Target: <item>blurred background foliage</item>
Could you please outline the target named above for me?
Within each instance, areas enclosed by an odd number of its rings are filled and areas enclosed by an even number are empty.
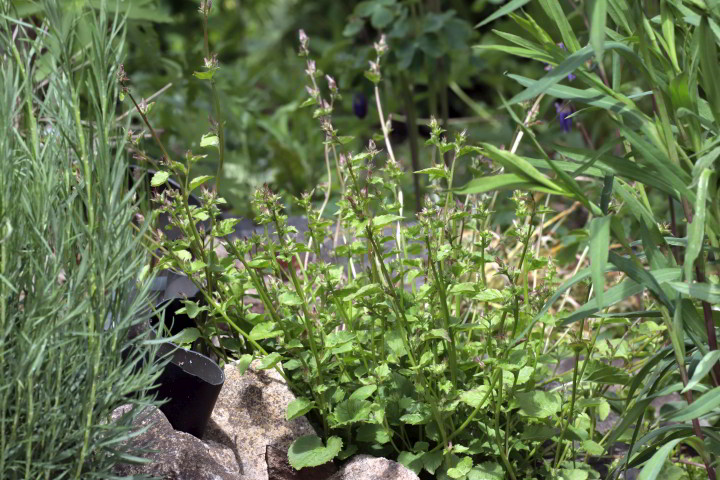
[[[398,160],[408,172],[438,163],[433,149],[423,148],[431,115],[445,123],[449,138],[466,128],[470,142],[488,141],[508,147],[515,127],[501,105],[501,97],[509,98],[523,88],[505,76],[506,71],[535,79],[545,74],[542,64],[474,46],[499,42],[492,29],[521,33],[515,23],[505,18],[476,27],[508,2],[501,0],[377,0],[355,1],[311,0],[215,0],[209,22],[211,51],[218,52],[221,70],[216,74],[226,128],[226,159],[219,189],[235,214],[252,217],[249,198],[255,188],[265,183],[289,199],[328,181],[323,156],[323,134],[308,110],[298,107],[307,98],[303,60],[297,56],[297,30],[304,29],[310,38],[310,48],[320,70],[335,77],[344,99],[334,110],[333,124],[340,134],[356,136],[354,150],[359,151],[381,129],[370,83],[363,75],[373,54],[372,43],[386,33],[391,52],[383,60],[382,102],[385,115],[392,114],[392,136]],[[114,8],[128,17],[126,68],[134,95],[155,101],[150,119],[172,152],[180,158],[188,148],[198,152],[200,137],[210,129],[208,113],[212,111],[206,84],[191,75],[203,65],[203,36],[197,0],[120,0]],[[556,141],[573,147],[584,144],[579,129],[564,132],[551,101],[542,102],[536,130],[545,145]],[[487,166],[476,162],[458,166],[454,185],[462,185]],[[19,16],[41,18],[43,8],[28,0],[14,0]],[[531,1],[523,9],[552,33],[555,25]],[[408,215],[418,205],[412,176],[408,175],[404,187]],[[210,154],[196,174],[215,174],[217,157]],[[567,18],[581,31],[583,16],[571,10]],[[497,216],[497,222],[506,223],[512,219],[512,208]],[[135,132],[142,130],[139,118],[132,119]],[[160,158],[151,141],[144,146]],[[319,204],[323,198],[321,187],[314,194]],[[116,113],[131,109],[128,101]],[[76,2],[66,2],[65,8],[75,8]],[[103,0],[89,0],[97,8]],[[599,123],[587,129],[604,129]],[[334,212],[332,200],[327,212]]]

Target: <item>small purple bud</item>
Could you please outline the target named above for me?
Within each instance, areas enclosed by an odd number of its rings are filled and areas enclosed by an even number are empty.
[[[366,96],[361,92],[359,92],[354,95],[353,100],[353,110],[355,114],[359,118],[364,118],[367,114],[368,108],[368,104]]]
[[[569,103],[565,103],[558,101],[554,104],[556,109],[558,121],[559,121],[562,128],[565,133],[569,133],[571,131],[572,123],[572,118],[569,118],[573,111],[572,107]]]

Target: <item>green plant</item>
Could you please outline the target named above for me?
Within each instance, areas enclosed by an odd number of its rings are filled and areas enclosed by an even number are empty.
[[[130,330],[141,321],[148,296],[147,286],[134,286],[143,266],[143,252],[130,227],[135,210],[131,192],[127,192],[127,163],[123,148],[124,140],[112,116],[118,96],[114,78],[123,42],[124,24],[121,17],[83,7],[66,12],[54,2],[44,3],[45,20],[36,25],[14,17],[11,4],[0,7],[0,113],[0,222],[0,377],[0,476],[5,479],[110,478],[116,462],[140,461],[137,450],[129,447],[126,441],[134,436],[130,423],[142,407],[156,404],[148,393],[162,366],[156,362],[137,363],[145,357],[153,359],[154,347],[146,345],[146,333],[129,338]],[[134,407],[111,423],[110,413],[127,403]]]
[[[496,49],[550,65],[550,72],[538,80],[512,74],[508,76],[526,89],[506,102],[508,111],[531,140],[540,158],[507,154],[485,144],[482,151],[506,170],[500,175],[475,179],[460,191],[468,193],[520,186],[576,199],[595,217],[588,224],[590,268],[569,279],[542,310],[544,314],[561,293],[583,279],[592,279],[593,293],[583,305],[560,320],[558,328],[581,322],[597,332],[602,328],[602,312],[637,293],[646,292],[651,296],[633,316],[661,318],[670,345],[643,360],[635,377],[615,379],[625,400],[616,404],[623,417],[605,440],[604,447],[609,449],[633,424],[637,430],[627,439],[631,447],[618,469],[644,464],[643,478],[657,478],[669,453],[682,441],[700,455],[709,478],[716,478],[718,381],[716,317],[711,305],[718,302],[717,253],[720,215],[717,187],[717,141],[720,94],[717,87],[718,8],[711,3],[674,0],[654,2],[628,2],[621,0],[578,2],[538,1],[535,17],[517,12],[526,2],[510,2],[504,12],[525,32],[523,36],[497,31],[507,44],[480,45],[481,49]],[[541,145],[535,132],[516,117],[517,106],[532,101],[540,113],[550,104],[548,97],[584,106],[573,115],[575,120],[594,117],[584,149],[561,144]],[[652,421],[649,430],[641,430],[651,400],[669,392],[682,392],[686,404],[663,412],[659,420],[677,422],[660,428]],[[593,178],[599,189],[596,202],[577,182],[580,174]],[[621,283],[605,291],[605,274],[609,269],[624,273]],[[589,384],[584,362],[577,382]],[[581,347],[589,356],[596,347],[595,340]],[[621,244],[621,251],[609,250],[611,237]],[[570,73],[575,77],[571,85],[560,84]],[[676,206],[685,218],[685,237],[682,224]],[[710,427],[700,426],[702,418],[710,421]],[[529,328],[543,317],[537,314]],[[551,22],[540,22],[540,14]]]

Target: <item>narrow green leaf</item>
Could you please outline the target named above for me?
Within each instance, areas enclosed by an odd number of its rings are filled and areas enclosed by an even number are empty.
[[[699,382],[703,380],[720,358],[720,350],[716,350],[706,353],[696,367],[692,377],[685,388],[680,392],[683,393],[693,389]]]
[[[529,2],[529,0],[511,0],[511,1],[495,11],[495,12],[476,25],[475,28],[479,28],[520,8]]]
[[[170,340],[178,345],[190,344],[202,336],[200,332],[197,328],[191,327],[184,329],[176,335],[170,338]]]
[[[598,304],[602,304],[605,284],[605,278],[604,274],[607,263],[609,253],[610,237],[610,215],[592,219],[590,226],[590,239],[589,248],[593,285],[595,294]]]
[[[645,465],[637,478],[639,480],[656,480],[656,479],[662,470],[665,463],[670,453],[676,445],[686,438],[681,438],[679,439],[671,440],[660,448]]]
[[[666,416],[666,420],[676,422],[683,422],[699,418],[704,415],[711,412],[718,413],[718,407],[720,407],[720,386],[708,391],[698,398],[691,404],[685,407],[675,411]]]
[[[700,63],[702,82],[701,86],[705,92],[713,114],[716,123],[720,123],[720,81],[720,65],[718,65],[717,45],[713,34],[708,25],[708,20],[706,16],[702,16],[699,27],[696,32],[699,42]]]
[[[538,182],[532,181],[521,175],[512,173],[493,175],[473,179],[463,186],[452,190],[454,193],[463,195],[478,194],[498,190],[528,189],[552,194],[563,195],[563,193],[548,188]]]
[[[714,285],[706,283],[694,283],[690,284],[682,282],[669,282],[668,284],[674,289],[679,292],[694,298],[702,300],[712,304],[720,303],[720,285]]]
[[[695,209],[693,220],[688,229],[688,244],[685,257],[684,266],[684,278],[689,281],[693,279],[693,271],[695,262],[702,249],[704,238],[704,231],[706,212],[706,205],[709,180],[712,173],[711,169],[706,169],[701,172],[698,183],[696,196]]]
[[[486,156],[497,162],[516,173],[536,182],[552,190],[561,191],[562,189],[551,180],[540,172],[522,157],[508,151],[500,149],[491,144],[483,143],[482,146],[485,152]]]
[[[540,3],[550,19],[554,20],[561,34],[564,43],[567,49],[571,52],[575,52],[580,50],[580,45],[570,25],[568,18],[558,0],[540,0]]]
[[[598,63],[602,62],[604,46],[607,9],[607,0],[595,0],[592,8],[590,32],[590,44],[595,52]]]

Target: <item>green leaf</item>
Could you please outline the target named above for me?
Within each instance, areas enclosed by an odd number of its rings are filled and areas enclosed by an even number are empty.
[[[675,411],[666,416],[666,421],[683,422],[699,418],[708,413],[719,414],[718,407],[720,407],[720,386],[706,392],[700,397],[695,399],[693,403],[685,407]]]
[[[153,176],[151,180],[151,186],[153,187],[157,187],[166,183],[169,177],[169,172],[163,171],[157,171]]]
[[[491,144],[483,143],[482,146],[486,156],[510,170],[514,170],[516,173],[545,187],[556,192],[564,191],[560,187],[530,164],[527,160],[522,157],[505,150],[500,149]]]
[[[278,300],[281,304],[285,305],[292,306],[302,305],[303,301],[296,293],[292,292],[284,292],[278,296]]]
[[[448,469],[447,474],[450,478],[457,479],[464,479],[469,472],[472,468],[473,464],[471,457],[464,457],[453,467]]]
[[[705,169],[700,174],[697,188],[694,217],[692,222],[688,228],[688,245],[686,249],[684,264],[684,278],[689,281],[694,278],[693,273],[694,265],[697,258],[702,249],[704,238],[704,230],[705,224],[707,195],[709,182],[712,172],[710,169]]]
[[[197,328],[191,327],[184,329],[176,335],[170,338],[170,340],[178,345],[190,344],[202,336],[200,332]]]
[[[416,171],[415,174],[427,174],[431,177],[438,178],[448,178],[449,174],[444,167],[438,166],[434,166],[436,167],[432,167]]]
[[[204,134],[201,139],[200,144],[201,147],[219,147],[219,139],[217,135],[210,133],[206,134]]]
[[[304,397],[299,397],[289,403],[286,412],[286,419],[289,421],[295,420],[294,419],[304,415],[312,409],[315,405],[315,403]]]
[[[504,469],[499,463],[488,461],[472,468],[468,475],[468,480],[502,480],[506,478]]]
[[[475,26],[475,28],[479,28],[487,24],[512,12],[522,7],[531,0],[512,0],[500,8],[496,10],[489,16]]]
[[[377,389],[377,385],[368,385],[361,387],[356,390],[351,394],[349,398],[359,400],[365,400],[371,396]]]
[[[480,386],[468,391],[462,392],[460,396],[460,400],[464,403],[474,408],[487,403],[489,396],[491,390],[489,386],[485,385]]]
[[[681,293],[707,302],[712,304],[716,304],[720,303],[720,286],[706,283],[696,283],[690,284],[682,282],[668,282],[669,285],[675,290]]]
[[[496,190],[504,190],[525,189],[539,191],[552,194],[563,195],[564,192],[551,189],[542,184],[528,179],[524,176],[512,173],[493,175],[473,179],[461,187],[453,189],[454,193],[463,195],[478,194]]]
[[[360,422],[366,421],[369,417],[371,411],[372,403],[366,400],[356,399],[349,398],[337,405],[333,412],[335,423],[334,427]]]
[[[381,227],[389,224],[396,221],[400,221],[404,220],[404,217],[400,215],[388,214],[384,214],[386,215],[381,215],[377,216],[372,219],[372,223],[373,227]]]
[[[595,52],[598,63],[602,62],[604,46],[607,8],[607,0],[595,0],[592,8],[590,34],[590,44]]]
[[[183,300],[184,307],[178,310],[176,313],[185,313],[190,319],[195,319],[200,312],[209,310],[207,306],[199,306],[198,303],[190,300]]]
[[[189,187],[189,191],[192,191],[210,179],[214,177],[210,175],[204,175],[192,179],[190,182]]]
[[[237,361],[235,365],[240,375],[243,375],[252,362],[254,357],[250,354],[243,354]]]
[[[709,372],[720,359],[720,350],[716,350],[706,353],[696,367],[692,377],[685,388],[680,392],[683,393],[693,389],[698,383],[702,381]]]
[[[583,449],[588,453],[595,456],[602,455],[605,449],[599,444],[591,440],[586,440],[582,442]]]
[[[475,294],[472,298],[476,300],[485,302],[503,300],[503,295],[499,290],[493,289],[485,289]]]
[[[291,445],[288,452],[288,459],[291,466],[297,470],[307,467],[315,467],[329,462],[338,455],[342,449],[343,443],[341,437],[333,436],[328,439],[327,446],[324,445],[321,438],[316,435],[307,435],[297,438]]]
[[[282,356],[277,352],[272,352],[261,359],[259,363],[257,369],[264,370],[272,368],[279,362],[282,360]]]
[[[560,410],[562,403],[562,397],[556,393],[540,391],[533,391],[531,392],[521,392],[516,395],[515,401],[520,408],[520,412],[525,415],[530,417],[543,418],[551,416]]]
[[[720,82],[717,81],[720,77],[720,66],[718,62],[717,44],[713,34],[708,25],[708,18],[703,15],[696,33],[699,43],[700,64],[702,79],[701,87],[705,92],[714,118],[716,123],[720,123]]]
[[[605,270],[607,263],[609,253],[610,237],[610,215],[592,219],[590,226],[590,237],[589,248],[591,264],[591,271],[593,284],[595,295],[599,304],[603,304],[603,299],[605,283]]]
[[[645,465],[636,480],[653,480],[657,479],[665,464],[670,453],[675,447],[675,446],[686,438],[681,438],[672,440],[662,446],[651,458]]]
[[[558,0],[540,0],[541,5],[550,19],[554,20],[561,34],[564,43],[567,49],[571,52],[575,52],[580,49],[580,45],[569,23],[568,16],[563,10]]]
[[[375,424],[364,424],[357,429],[356,440],[362,442],[380,444],[380,445],[388,443],[390,441],[390,437],[383,425]]]
[[[277,337],[283,334],[283,330],[275,330],[276,323],[271,321],[260,323],[254,326],[251,331],[249,335],[252,340],[258,340]]]
[[[179,249],[172,252],[182,261],[187,261],[189,262],[192,258],[192,254],[187,250],[183,249]]]

